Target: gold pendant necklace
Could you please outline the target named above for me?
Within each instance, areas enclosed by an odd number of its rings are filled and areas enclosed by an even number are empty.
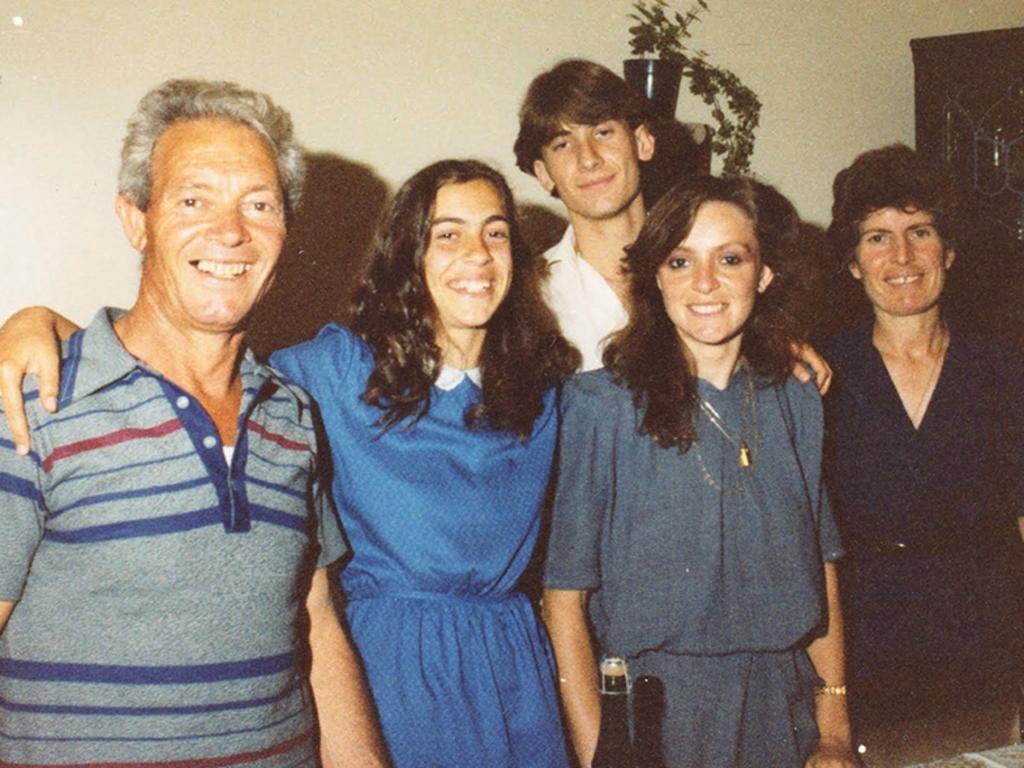
[[[741,429],[739,439],[735,438],[726,428],[720,415],[714,407],[703,398],[699,398],[699,406],[711,425],[737,449],[738,464],[741,469],[752,471],[754,460],[760,448],[760,441],[754,388],[750,372],[745,370],[746,377],[744,399],[741,414]],[[694,441],[693,447],[705,482],[717,491],[726,495],[740,493],[746,484],[747,478],[753,476],[748,472],[742,472],[736,485],[726,487],[715,481],[705,463],[699,445],[699,441]],[[746,438],[748,423],[752,433],[753,449]]]
[[[744,436],[746,431],[746,414],[748,407],[751,412],[751,420],[758,440],[760,435],[756,433],[756,407],[753,395],[753,387],[749,372],[746,371],[746,387],[741,415],[741,433],[738,440],[727,430],[720,415],[714,407],[703,398],[699,398],[699,407],[709,421],[732,445],[738,449],[738,462],[740,467],[746,469],[752,467],[754,460],[754,455],[747,441]]]

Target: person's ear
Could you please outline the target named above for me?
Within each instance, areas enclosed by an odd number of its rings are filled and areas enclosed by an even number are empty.
[[[848,263],[847,268],[851,275],[858,281],[862,280],[863,276],[858,264],[856,258],[854,258]]]
[[[648,161],[653,157],[655,149],[655,137],[644,123],[634,129],[634,134],[637,150],[637,156],[640,161]]]
[[[545,163],[543,159],[536,159],[533,164],[533,173],[546,192],[551,193],[555,190],[555,183],[549,174]]]
[[[951,267],[956,257],[956,251],[952,248],[946,248],[944,259],[945,267],[947,270]]]
[[[123,195],[119,194],[115,200],[115,211],[126,237],[133,248],[140,253],[144,252],[147,243],[146,224],[146,215],[133,202]]]
[[[761,274],[758,283],[757,289],[758,293],[764,293],[764,292],[774,279],[774,273],[770,266],[764,264],[761,268]]]

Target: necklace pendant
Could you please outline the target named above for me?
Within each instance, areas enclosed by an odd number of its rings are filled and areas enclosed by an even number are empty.
[[[752,454],[750,449],[745,440],[741,442],[739,449],[739,464],[741,468],[747,468],[751,467],[753,460]]]

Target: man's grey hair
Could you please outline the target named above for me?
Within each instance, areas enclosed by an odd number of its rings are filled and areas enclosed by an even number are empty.
[[[303,149],[293,138],[292,120],[287,111],[275,104],[267,95],[243,88],[232,82],[183,79],[165,81],[145,95],[130,120],[122,149],[122,158],[118,178],[118,190],[143,212],[149,207],[151,188],[151,159],[155,144],[164,131],[176,122],[208,118],[224,118],[252,128],[267,142],[275,157],[279,179],[285,201],[286,210],[293,211],[299,202],[305,171]]]

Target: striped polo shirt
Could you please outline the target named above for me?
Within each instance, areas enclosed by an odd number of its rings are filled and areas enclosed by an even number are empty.
[[[18,601],[0,638],[0,766],[257,766],[261,768],[316,765],[315,716],[305,671],[307,652],[304,606],[312,570],[340,558],[346,549],[317,467],[315,430],[308,395],[247,353],[240,365],[244,393],[230,466],[214,425],[197,400],[132,357],[120,344],[111,325],[117,311],[101,310],[88,328],[74,335],[64,347],[60,411],[50,415],[39,406],[37,392],[26,395],[34,448],[28,458],[16,455],[4,419],[0,424],[0,599]]]

